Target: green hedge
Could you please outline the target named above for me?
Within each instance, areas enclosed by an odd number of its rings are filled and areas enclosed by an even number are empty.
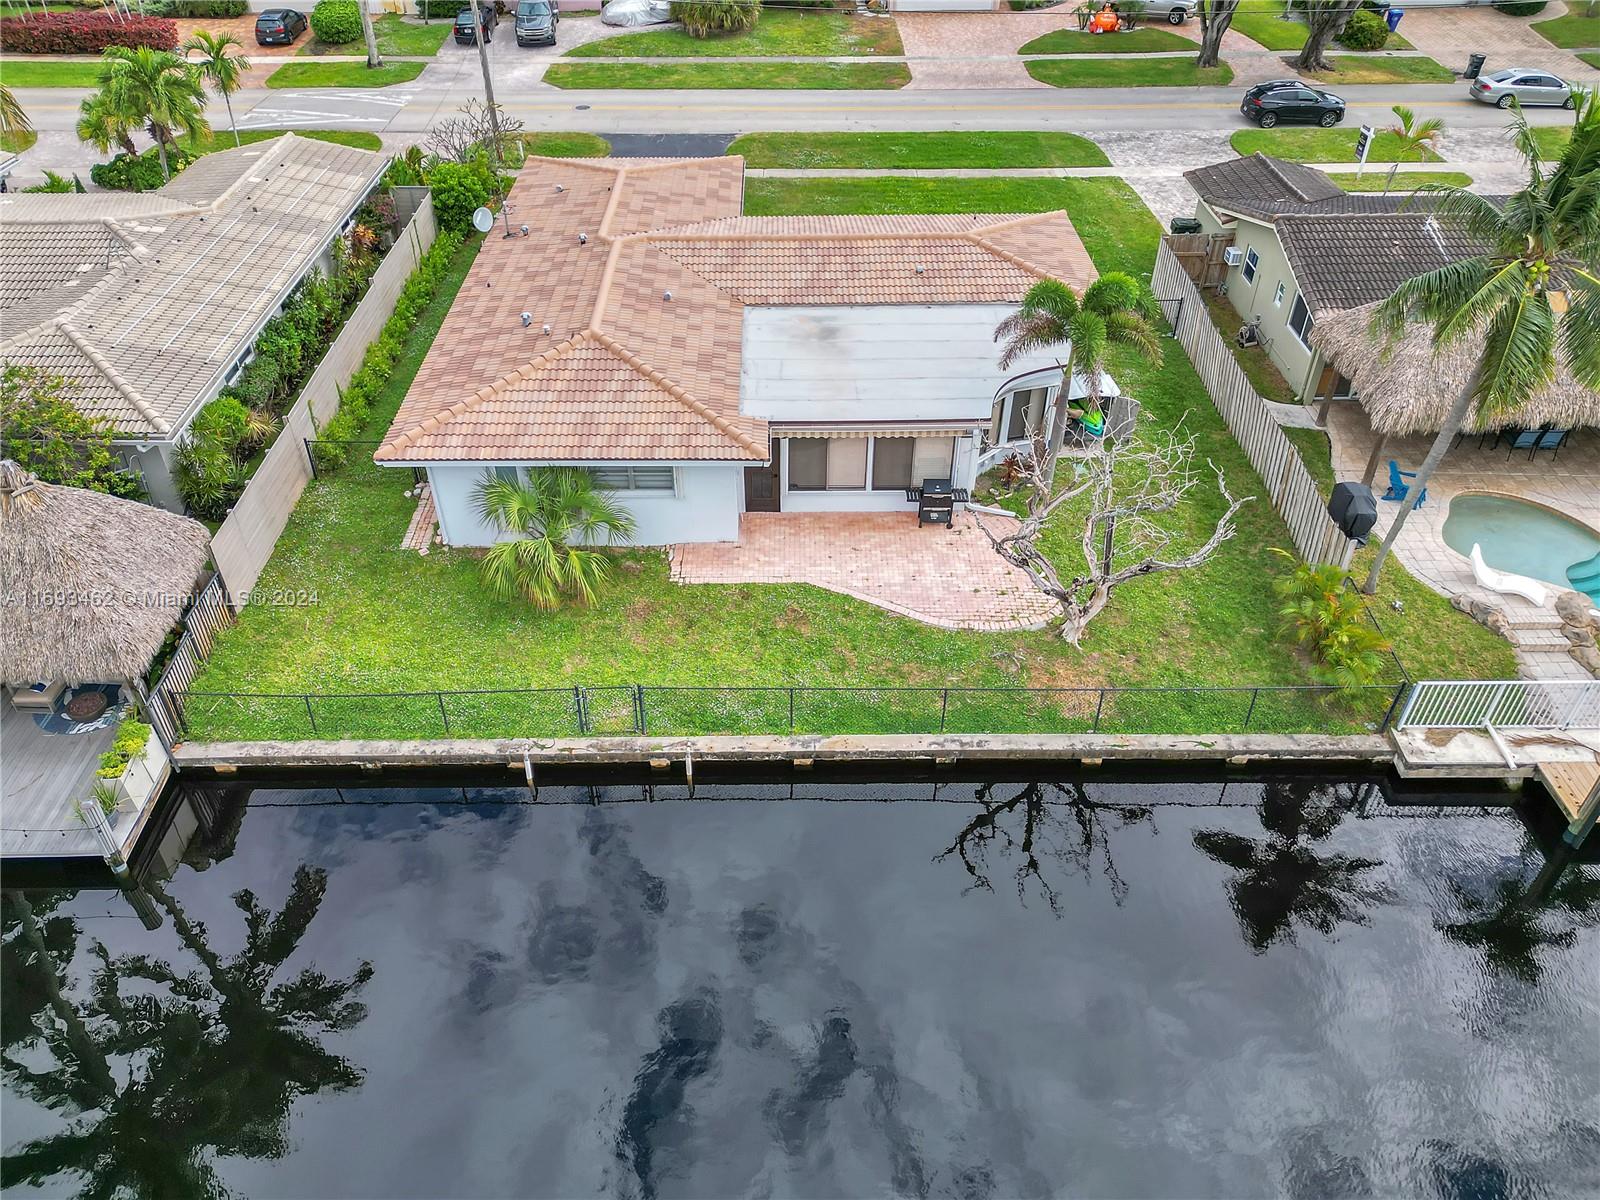
[[[164,182],[158,149],[152,147],[137,155],[120,153],[108,162],[93,165],[90,170],[91,180],[99,186],[111,190],[143,192],[160,188]],[[167,152],[170,173],[176,177],[195,157],[174,146],[169,146]]]
[[[355,42],[364,38],[360,10],[357,0],[320,0],[313,9],[310,18],[311,27],[318,40],[331,45],[342,45]]]
[[[1501,0],[1492,5],[1496,10],[1508,15],[1519,17],[1533,16],[1543,11],[1547,6],[1545,0]]]
[[[1389,32],[1385,19],[1373,12],[1363,9],[1354,12],[1339,37],[1340,42],[1351,49],[1368,51],[1381,49],[1388,40]]]
[[[145,15],[178,18],[234,18],[245,15],[249,10],[248,0],[146,0],[143,7]]]

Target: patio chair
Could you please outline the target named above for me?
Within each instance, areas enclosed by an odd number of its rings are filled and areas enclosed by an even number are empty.
[[[1530,451],[1530,459],[1536,450],[1542,431],[1523,429],[1511,436],[1511,445],[1508,454],[1508,461],[1516,451],[1525,449]]]
[[[1536,443],[1530,452],[1530,462],[1539,451],[1548,449],[1552,451],[1552,460],[1559,456],[1559,449],[1568,435],[1568,429],[1546,429],[1541,431]]]
[[[1518,595],[1541,607],[1545,605],[1549,593],[1544,585],[1531,578],[1490,568],[1484,561],[1479,544],[1474,542],[1470,555],[1475,580],[1479,585],[1497,593]]]
[[[1387,501],[1404,502],[1411,490],[1411,486],[1404,482],[1407,479],[1415,479],[1416,472],[1401,471],[1396,460],[1389,460],[1388,465],[1390,483],[1382,498]],[[1412,506],[1414,510],[1422,507],[1428,497],[1425,487],[1416,498]]]

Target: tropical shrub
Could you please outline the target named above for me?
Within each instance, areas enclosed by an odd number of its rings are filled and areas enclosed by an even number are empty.
[[[87,416],[65,399],[70,385],[61,377],[49,375],[37,368],[8,365],[0,373],[0,457],[11,459],[43,481],[97,491],[125,498],[140,498],[144,491],[137,475],[124,470],[112,446],[113,428],[107,420]]]
[[[495,542],[480,562],[480,579],[499,600],[522,597],[539,609],[554,609],[567,597],[587,606],[611,575],[611,557],[597,547],[630,541],[634,531],[633,514],[582,468],[544,467],[529,469],[526,482],[507,480],[486,472],[475,493],[480,517],[502,531],[516,535],[513,540]]]
[[[173,479],[179,494],[189,509],[202,520],[223,521],[242,491],[245,482],[239,465],[228,448],[218,438],[191,434],[190,438],[180,443],[173,459]]]
[[[1348,48],[1358,50],[1379,50],[1386,44],[1389,34],[1388,26],[1384,18],[1369,10],[1360,9],[1352,14],[1339,37],[1339,41]]]
[[[439,162],[429,169],[427,179],[431,192],[435,215],[440,229],[464,234],[470,228],[473,211],[487,204],[492,192],[492,173],[488,172],[486,164],[473,163]]]
[[[310,14],[310,23],[315,36],[325,44],[342,45],[361,40],[364,35],[360,11],[357,0],[319,0]]]
[[[1543,11],[1547,6],[1545,0],[1501,0],[1492,5],[1496,10],[1508,15],[1516,17],[1523,17],[1535,15]]]
[[[146,15],[177,18],[237,18],[249,11],[248,0],[145,0],[143,7]]]
[[[1291,640],[1306,649],[1313,661],[1315,674],[1326,682],[1345,688],[1373,683],[1380,675],[1391,643],[1368,621],[1363,596],[1354,588],[1345,586],[1344,571],[1337,566],[1308,564],[1276,546],[1272,551],[1295,563],[1290,572],[1273,580],[1272,589],[1279,602],[1279,615]]]
[[[124,772],[128,763],[142,752],[147,744],[151,729],[150,725],[128,716],[118,725],[111,748],[101,755],[99,768],[96,773],[100,778],[119,778]]]
[[[224,447],[229,453],[234,453],[245,438],[249,420],[249,410],[236,396],[225,394],[207,404],[197,415],[191,427],[194,436],[214,440]]]
[[[109,190],[146,191],[157,189],[164,183],[158,151],[153,147],[136,156],[121,152],[108,162],[95,164],[90,170],[91,180],[101,187]],[[168,163],[172,174],[176,175],[194,160],[194,156],[173,145],[168,147]]]
[[[685,32],[696,39],[747,32],[757,25],[760,13],[760,0],[675,0],[670,5],[670,18],[682,24]]]
[[[26,187],[20,190],[26,193],[72,193],[76,190],[82,191],[81,187],[75,188],[73,179],[63,176],[48,169],[44,169],[45,179],[43,183]]]
[[[176,22],[166,18],[131,16],[124,18],[113,17],[103,12],[49,13],[31,16],[28,20],[12,19],[0,20],[0,43],[10,53],[67,54],[97,54],[109,46],[148,47],[160,50],[173,50],[179,41]]]

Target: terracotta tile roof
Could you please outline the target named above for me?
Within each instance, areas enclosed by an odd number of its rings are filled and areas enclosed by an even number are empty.
[[[377,454],[377,461],[764,460],[768,453],[766,421],[740,413],[740,362],[745,305],[1017,302],[1037,279],[1052,274],[1082,290],[1096,274],[1066,214],[750,218],[742,216],[743,159],[725,157],[688,160],[530,159],[509,197],[513,223],[530,226],[527,239],[488,236]]]

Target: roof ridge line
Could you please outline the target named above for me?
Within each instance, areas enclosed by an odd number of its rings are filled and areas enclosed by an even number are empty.
[[[622,160],[617,170],[630,173],[644,173],[657,170],[674,169],[693,164],[710,163],[720,164],[737,161],[743,169],[743,156],[735,155],[722,155],[718,156],[704,156],[680,157],[663,156],[663,161],[645,162],[641,161],[631,163],[626,159]]]
[[[298,136],[291,130],[268,140],[268,148],[264,155],[253,163],[243,163],[242,153],[240,160],[244,167],[233,181],[217,196],[205,204],[190,204],[194,214],[208,213],[213,214],[221,212],[224,206],[249,179],[252,169],[267,165],[275,166],[277,161],[288,152],[284,147],[292,145]],[[240,146],[231,149],[242,151],[244,147]]]
[[[563,357],[570,351],[593,339],[595,332],[592,328],[587,328],[553,345],[521,366],[473,392],[467,397],[438,410],[395,437],[384,442],[373,457],[387,456],[385,452],[407,449],[422,434],[432,432],[448,422],[452,418],[475,408],[502,391],[510,384],[530,377],[545,366]]]
[[[623,189],[622,185],[626,172],[620,169],[615,172],[614,182],[608,189],[608,200],[597,229],[598,236],[613,238],[610,230],[611,224],[621,200]]]
[[[616,356],[650,382],[665,391],[681,404],[719,430],[744,449],[765,458],[770,452],[770,447],[758,446],[724,417],[716,413],[680,385],[669,379],[658,370],[645,364],[637,355],[600,329],[593,329],[592,333],[595,341]]]
[[[680,269],[690,274],[716,291],[732,297],[742,306],[748,306],[749,303],[740,291],[722,285],[690,264],[684,262],[668,252],[662,246],[652,246],[651,250],[667,259]]]
[[[1052,274],[1011,252],[989,242],[975,231],[961,236],[987,252],[1021,269],[1042,279],[1055,278]]]
[[[596,290],[594,305],[590,320],[590,328],[597,328],[601,321],[605,306],[609,300],[609,294],[614,277],[617,263],[621,252],[621,239],[611,240],[606,261]]]
[[[86,356],[90,361],[124,398],[161,433],[171,432],[171,425],[127,381],[108,359],[64,318],[55,322],[56,326],[78,350]]]

